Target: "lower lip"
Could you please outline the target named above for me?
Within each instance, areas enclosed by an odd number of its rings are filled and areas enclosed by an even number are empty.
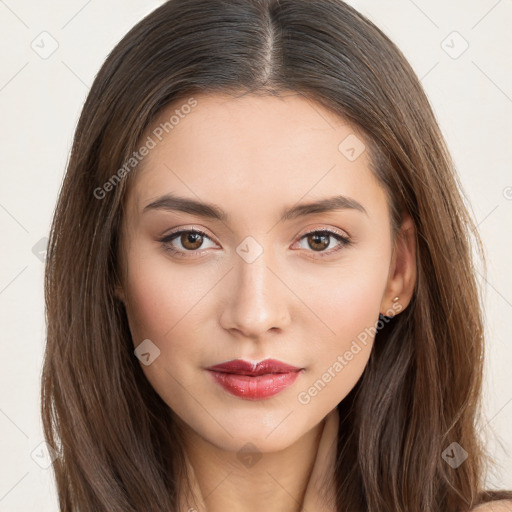
[[[301,371],[282,373],[266,374],[258,376],[249,376],[208,370],[214,378],[225,390],[238,397],[249,400],[258,400],[271,397],[277,394],[293,384]]]

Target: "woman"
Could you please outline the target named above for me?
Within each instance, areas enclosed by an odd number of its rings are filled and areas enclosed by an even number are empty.
[[[429,511],[510,510],[511,492],[486,492],[482,487],[486,458],[473,424],[479,412],[483,346],[482,314],[472,267],[469,237],[475,228],[464,206],[452,162],[420,83],[396,46],[374,25],[340,0],[170,0],[138,24],[115,48],[96,77],[77,127],[72,154],[54,218],[46,268],[48,335],[42,384],[42,413],[47,441],[59,453],[54,465],[61,509],[68,511],[284,511]]]

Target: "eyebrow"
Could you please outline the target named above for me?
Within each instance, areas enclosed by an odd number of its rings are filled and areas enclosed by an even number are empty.
[[[143,212],[158,210],[169,211],[179,211],[202,217],[218,220],[225,222],[229,221],[229,215],[218,206],[211,203],[203,202],[170,194],[166,194],[153,201],[144,207]],[[366,210],[357,200],[341,195],[330,197],[304,204],[297,204],[281,212],[280,222],[289,220],[308,215],[349,209],[359,211],[368,215]]]

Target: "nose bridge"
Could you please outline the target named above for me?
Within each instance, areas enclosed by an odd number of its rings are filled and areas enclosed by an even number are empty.
[[[254,253],[256,248],[249,240],[248,245],[240,244],[234,259],[235,272],[232,272],[231,281],[228,291],[228,299],[225,303],[225,308],[222,314],[222,324],[225,329],[236,329],[249,337],[259,337],[272,328],[282,328],[287,325],[290,319],[290,314],[288,308],[288,301],[284,293],[284,285],[280,281],[269,268],[275,267],[269,250],[261,250],[259,255]],[[246,256],[252,252],[251,258]]]

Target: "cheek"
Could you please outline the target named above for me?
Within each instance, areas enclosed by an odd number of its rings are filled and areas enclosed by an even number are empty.
[[[378,317],[383,294],[386,287],[388,274],[388,267],[386,258],[382,257],[380,263],[371,258],[367,259],[363,258],[354,258],[338,268],[329,270],[329,274],[323,279],[316,281],[316,287],[313,282],[308,283],[305,295],[308,299],[308,303],[317,315],[317,321],[325,338],[330,339],[334,345],[338,345],[355,336],[367,328],[375,324]]]
[[[135,345],[146,338],[163,341],[172,335],[175,330],[192,315],[196,313],[201,300],[211,287],[207,276],[203,272],[199,278],[196,271],[194,275],[185,269],[178,271],[161,255],[145,258],[133,253],[126,280],[126,308]]]
[[[144,258],[132,253],[126,281],[126,310],[134,348],[147,339],[151,340],[150,348],[156,355],[147,366],[141,358],[141,367],[147,379],[158,394],[172,409],[182,411],[189,406],[182,391],[194,382],[195,359],[191,357],[191,325],[200,323],[198,317],[201,313],[201,297],[212,287],[205,283],[201,285],[189,285],[202,279],[192,279],[187,273],[174,271],[165,258]]]
[[[386,258],[371,262],[361,258],[356,263],[348,264],[332,273],[328,288],[320,287],[308,288],[308,304],[317,313],[317,317],[311,317],[311,322],[316,324],[316,329],[310,328],[311,333],[315,331],[319,334],[314,337],[313,363],[298,397],[299,403],[308,404],[314,401],[316,406],[326,407],[341,401],[353,388],[361,376],[369,359],[375,336],[381,301],[387,282],[387,271]]]
[[[209,295],[215,292],[215,284],[219,277],[211,269],[206,267],[202,270],[192,266],[173,266],[166,257],[154,251],[150,254],[134,250],[130,255],[125,288],[126,310],[134,348],[148,338],[158,349],[158,357],[149,365],[140,364],[144,373],[155,389],[169,405],[174,405],[178,397],[173,391],[193,384],[194,374],[198,365],[203,364],[203,353],[199,348],[206,325],[214,321]]]

